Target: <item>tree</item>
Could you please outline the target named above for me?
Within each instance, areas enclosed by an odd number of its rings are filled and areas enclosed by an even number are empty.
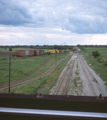
[[[54,49],[57,49],[57,45],[54,45]]]
[[[9,51],[12,51],[12,48],[10,46]]]
[[[92,54],[94,57],[95,58],[99,57],[100,55],[101,54],[97,51],[93,51]]]
[[[39,48],[39,45],[36,45],[36,48]]]

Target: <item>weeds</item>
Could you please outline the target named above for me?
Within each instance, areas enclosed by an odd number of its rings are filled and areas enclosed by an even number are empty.
[[[76,73],[74,74],[79,75],[79,71],[78,70],[74,72]]]
[[[70,57],[64,61],[61,62],[52,73],[49,74],[42,78],[39,78],[39,79],[27,84],[28,85],[25,85],[16,89],[15,89],[10,92],[14,91],[12,92],[19,93],[29,94],[33,94],[37,93],[38,89],[43,88],[46,83],[48,87],[45,88],[43,92],[43,94],[48,94],[51,88],[53,87],[57,80],[61,72],[70,58]]]
[[[75,87],[79,87],[77,85],[77,77],[76,79],[75,77],[74,82]]]
[[[64,57],[67,54],[57,54],[56,57],[57,55],[57,60],[56,59],[54,60],[55,55],[47,55],[44,60],[44,56],[27,57],[18,57],[17,60],[13,61],[11,61],[11,80],[19,79],[26,76],[27,75],[31,73],[41,65],[45,63],[47,61],[52,58],[52,61],[50,62],[51,64],[46,65],[45,70],[44,67],[41,68],[39,72],[34,75],[35,76],[41,73],[42,73],[47,70],[50,66],[50,65],[54,64],[54,63]],[[8,81],[8,77],[10,76],[6,75],[9,73],[9,62],[7,61],[2,61],[4,60],[8,57],[1,57],[0,60],[0,67],[2,70],[2,71],[0,70],[0,83]]]
[[[97,74],[101,74],[99,76],[101,77],[104,82],[105,80],[105,84],[107,87],[107,48],[96,48],[93,47],[89,48],[85,48],[87,49],[87,53],[82,53],[84,57],[88,64],[91,64],[90,68],[91,67]],[[98,59],[93,58],[93,56],[89,53],[92,53],[92,51],[99,51],[100,52],[100,56],[98,57],[96,58]]]

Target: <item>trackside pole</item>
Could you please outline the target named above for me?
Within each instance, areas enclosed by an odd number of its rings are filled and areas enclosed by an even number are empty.
[[[11,52],[9,55],[9,94],[10,92],[10,80],[11,70],[10,72],[11,68],[10,70],[11,64]]]

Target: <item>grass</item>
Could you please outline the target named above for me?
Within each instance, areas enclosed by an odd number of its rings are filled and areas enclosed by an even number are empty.
[[[98,59],[93,57],[92,55],[92,51],[96,51],[96,50],[100,52],[101,55],[100,58],[101,56],[104,61],[107,61],[107,48],[97,48],[94,47],[90,48],[84,48],[88,51],[84,53],[85,52],[82,53],[84,57],[88,64],[92,64],[90,66],[102,79],[105,83],[106,87],[107,85],[107,66],[105,66],[103,62],[101,64],[98,60]]]
[[[11,92],[17,93],[32,94],[36,94],[38,90],[38,89],[43,88],[44,88],[44,85],[48,85],[47,86],[44,90],[42,94],[48,94],[50,90],[51,88],[52,90],[52,88],[55,84],[61,72],[67,63],[68,61],[71,57],[72,56],[69,57],[65,60],[60,63],[52,72],[44,77],[29,83],[28,84],[13,90]]]
[[[83,88],[82,81],[80,79],[79,75],[79,71],[77,69],[75,72],[76,77],[75,75],[74,81],[75,91],[77,94],[78,95],[80,95],[78,94],[83,92],[82,89]]]
[[[82,95],[83,91],[83,84],[79,76],[78,63],[77,64],[77,70],[75,72],[75,77],[71,82],[69,88],[69,90],[68,94],[73,95]]]
[[[55,57],[47,64],[38,71],[29,77],[25,78],[27,79],[22,79],[24,80],[31,79],[29,78],[35,77],[41,74],[50,68],[51,66],[62,58],[65,57],[66,54],[60,54],[58,55],[57,53],[57,58]]]
[[[11,66],[11,80],[19,79],[20,78],[24,77],[30,73],[31,73],[36,69],[42,64],[46,62],[47,61],[52,58],[52,61],[50,63],[52,64],[47,64],[45,69],[45,67],[44,67],[40,69],[39,73],[33,74],[35,75],[31,77],[33,77],[36,76],[41,73],[43,72],[51,66],[49,65],[51,65],[57,61],[65,56],[67,54],[58,54],[54,55],[55,54],[51,55],[48,55],[44,57],[45,56],[41,56],[27,57],[18,57],[17,59],[14,57],[12,57]],[[0,57],[0,83],[2,83],[8,81],[9,77],[9,63],[8,61],[4,61],[2,60],[6,60],[9,58],[7,57]]]

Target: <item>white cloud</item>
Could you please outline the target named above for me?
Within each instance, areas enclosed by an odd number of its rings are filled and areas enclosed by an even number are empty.
[[[60,43],[65,42],[68,44],[107,44],[106,42],[107,34],[106,36],[107,30],[107,0],[54,0],[21,0],[23,1],[17,0],[5,0],[7,1],[0,0],[0,31],[0,44],[62,44]],[[100,39],[102,39],[102,43],[101,41]]]
[[[0,44],[3,45],[37,45],[37,44],[41,45],[48,44],[53,45],[55,44],[60,45],[65,42],[65,43],[70,45],[85,44],[98,44],[100,45],[107,44],[107,33],[103,34],[84,34],[72,33],[66,30],[62,30],[61,28],[39,28],[23,27],[10,27],[12,28],[8,27],[1,26],[0,29],[1,32],[2,30],[2,34],[0,36]]]
[[[56,27],[56,26],[70,31],[75,33],[106,33],[107,31],[107,15],[106,17],[107,9],[107,1],[105,0],[92,0],[94,1],[80,0],[56,0],[33,0],[25,1],[27,0],[22,1],[18,0],[8,0],[4,2],[3,2],[0,0],[1,5],[1,9],[0,14],[2,15],[3,13],[3,17],[1,17],[0,23],[8,25],[8,24],[15,25],[31,25],[37,27]],[[98,28],[102,27],[101,28],[101,29]]]

